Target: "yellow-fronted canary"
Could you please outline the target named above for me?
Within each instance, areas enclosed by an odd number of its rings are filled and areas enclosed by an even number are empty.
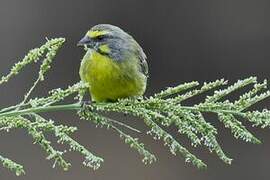
[[[86,34],[78,43],[79,46],[86,46],[87,51],[82,60],[79,73],[82,80],[90,85],[90,94],[93,101],[100,102],[116,101],[119,99],[123,98],[140,96],[144,94],[146,88],[148,73],[148,66],[146,60],[146,56],[141,47],[134,39],[133,37],[118,27],[107,24],[100,24],[91,28]]]

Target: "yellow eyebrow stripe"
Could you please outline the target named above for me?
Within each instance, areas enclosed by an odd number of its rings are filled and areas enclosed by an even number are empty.
[[[89,31],[87,32],[87,36],[91,37],[89,38],[94,38],[99,36],[104,35],[108,33],[107,31],[101,31],[95,30],[97,31]]]

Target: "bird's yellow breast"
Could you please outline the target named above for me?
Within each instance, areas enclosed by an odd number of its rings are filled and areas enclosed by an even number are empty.
[[[90,93],[93,100],[98,101],[114,101],[120,98],[124,98],[134,96],[139,96],[143,94],[145,90],[146,84],[146,77],[139,71],[137,61],[134,59],[130,59],[120,62],[111,59],[107,56],[98,53],[97,51],[89,50],[84,57],[81,64],[80,71],[80,75],[82,80],[90,84]]]

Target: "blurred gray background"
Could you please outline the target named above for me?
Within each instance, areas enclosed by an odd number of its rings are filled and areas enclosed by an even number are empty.
[[[120,0],[114,1],[106,0],[78,0],[74,1],[60,0],[55,1],[51,0],[44,1],[30,0],[0,0],[0,73],[5,74],[14,63],[23,57],[29,49],[36,47],[45,42],[45,37],[65,37],[67,41],[59,53],[45,82],[40,85],[34,95],[45,96],[48,90],[58,87],[65,87],[79,81],[78,71],[81,58],[84,52],[81,48],[75,47],[77,42],[91,26],[100,23],[110,23],[121,27],[134,36],[144,49],[148,57],[151,78],[148,85],[147,95],[154,93],[165,87],[192,80],[209,81],[224,77],[231,81],[251,76],[257,76],[261,80],[270,76],[269,66],[270,52],[270,1],[255,0],[177,0],[173,1],[141,0]],[[148,136],[139,135],[141,139],[158,157],[158,162],[148,166],[142,164],[139,155],[124,144],[115,133],[99,128],[95,128],[93,124],[81,121],[71,112],[51,113],[47,116],[67,125],[76,125],[81,129],[73,136],[92,151],[105,158],[105,162],[99,170],[95,171],[82,167],[81,163],[82,157],[75,153],[70,153],[67,157],[73,164],[72,168],[67,173],[58,168],[52,169],[52,162],[45,160],[46,154],[36,145],[32,145],[32,140],[24,130],[15,130],[8,133],[0,132],[0,153],[6,157],[10,157],[20,163],[24,164],[27,174],[19,178],[0,166],[0,180],[12,180],[16,179],[29,180],[48,180],[52,179],[63,180],[81,180],[88,179],[103,180],[107,179],[116,180],[162,180],[166,179],[175,180],[214,180],[241,179],[250,180],[255,179],[266,180],[270,179],[269,171],[270,151],[270,130],[253,128],[247,123],[249,129],[264,141],[262,145],[254,145],[235,140],[228,129],[224,128],[218,121],[215,116],[209,116],[208,120],[214,124],[219,130],[218,138],[224,149],[234,160],[231,166],[226,165],[213,154],[202,148],[191,150],[208,164],[208,169],[204,171],[199,170],[189,164],[185,164],[182,157],[176,157],[170,154],[161,142],[154,141]],[[20,75],[1,87],[1,107],[17,103],[31,84],[35,76],[35,65],[27,68]],[[140,120],[117,115],[115,118],[125,121],[145,131],[145,127]],[[257,104],[256,108],[270,108],[270,100]],[[177,136],[179,140],[190,147],[186,138]]]

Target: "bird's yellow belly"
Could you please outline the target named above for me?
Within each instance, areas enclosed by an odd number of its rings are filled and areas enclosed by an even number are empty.
[[[94,51],[89,54],[85,56],[82,62],[80,71],[80,75],[83,81],[89,83],[90,87],[90,93],[93,100],[98,102],[103,101],[116,101],[117,99],[135,96],[139,96],[143,94],[145,90],[146,82],[146,77],[137,70],[135,65],[129,64],[131,63],[127,61],[121,62],[116,62],[110,59],[106,56],[104,56]]]

